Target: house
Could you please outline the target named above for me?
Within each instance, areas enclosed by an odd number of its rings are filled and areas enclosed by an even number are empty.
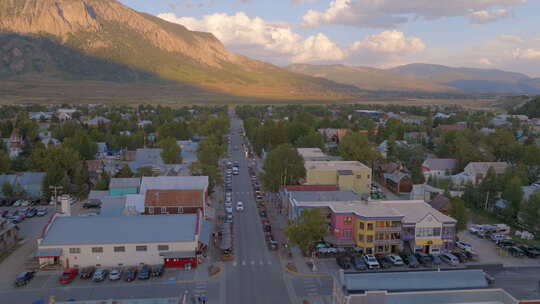
[[[104,117],[98,116],[84,122],[87,126],[94,127],[101,125],[108,124],[112,121],[111,120]]]
[[[339,185],[340,190],[352,190],[359,194],[369,193],[371,190],[371,183],[372,179],[371,174],[371,168],[370,168],[359,162],[355,161],[305,161],[306,177],[305,185]]]
[[[18,128],[14,128],[12,131],[11,135],[8,142],[7,143],[7,148],[10,158],[15,158],[19,156],[22,153],[24,145],[24,141],[23,137],[19,134]]]
[[[396,193],[408,193],[412,191],[413,187],[413,183],[410,174],[407,169],[403,167],[400,163],[392,162],[387,163],[381,163],[375,164],[375,173],[378,180],[382,185],[387,187],[390,190]]]
[[[39,121],[48,120],[52,119],[53,113],[51,112],[29,112],[29,119]]]
[[[449,210],[450,210],[451,204],[450,199],[443,195],[440,194],[438,195],[428,202],[431,207],[439,211],[444,214],[448,214]]]
[[[97,149],[96,156],[99,158],[105,157],[107,154],[108,150],[108,146],[106,142],[97,142]]]
[[[139,121],[137,124],[137,125],[139,128],[143,128],[148,125],[151,125],[152,123],[152,121],[148,120],[141,120],[143,121]]]
[[[332,142],[339,143],[347,133],[349,129],[342,129],[328,128],[324,128],[322,129],[318,129],[318,132],[325,137],[327,141]]]
[[[303,210],[315,208],[322,204],[327,204],[324,202],[341,201],[361,201],[362,197],[351,190],[320,191],[291,191],[283,188],[282,195],[282,200],[284,200],[288,210],[288,215],[290,219],[295,219],[296,217],[300,216]]]
[[[4,255],[3,254],[15,246],[19,240],[18,233],[19,230],[16,225],[7,219],[0,217],[0,254]]]
[[[451,125],[447,124],[442,124],[437,127],[437,130],[442,133],[444,132],[457,131],[463,131],[467,129],[467,126],[464,124],[455,124]]]
[[[508,167],[508,164],[505,162],[470,162],[464,169],[464,173],[466,177],[466,181],[469,181],[476,185],[482,182],[483,178],[486,176],[489,169],[492,168],[495,170],[495,175],[499,176],[503,175]]]
[[[101,267],[137,266],[142,263],[150,265],[163,264],[167,267],[183,267],[189,263],[192,268],[197,266],[197,251],[199,247],[200,218],[199,214],[184,214],[180,215],[126,216],[95,216],[91,217],[67,216],[55,216],[45,228],[42,236],[38,241],[37,255],[40,265],[59,265],[65,268],[94,266]]]
[[[59,120],[61,121],[72,120],[73,118],[73,114],[78,111],[75,109],[59,109],[56,111],[56,115],[57,115]]]
[[[488,276],[483,270],[475,269],[455,269],[442,271],[422,271],[356,272],[347,273],[339,272],[334,291],[334,304],[360,304],[383,303],[418,304],[453,303],[484,304],[488,303],[499,304],[516,304],[521,303],[502,288],[490,288]]]
[[[140,195],[144,197],[145,214],[167,214],[190,213],[196,213],[200,211],[203,215],[206,215],[206,208],[208,197],[208,176],[159,176],[157,177],[143,177],[141,182]]]
[[[155,172],[159,172],[163,171],[166,166],[162,159],[161,154],[163,150],[156,148],[142,148],[136,150],[135,160],[129,163],[129,166],[133,172],[136,172],[139,168],[144,167],[151,167]]]
[[[430,178],[449,178],[452,173],[456,167],[457,163],[457,160],[453,159],[431,158],[427,158],[422,164],[422,171],[426,181]]]
[[[109,184],[109,196],[120,196],[128,194],[139,194],[139,189],[141,182],[141,178],[135,177],[137,178],[111,178]]]
[[[412,144],[410,143],[419,144],[430,141],[429,140],[429,137],[427,133],[425,132],[408,132],[404,133],[404,139],[407,143]]]
[[[197,153],[199,145],[198,142],[197,142],[190,140],[180,140],[182,141],[177,141],[177,145],[181,148],[182,161],[183,167],[188,167],[192,164],[198,163],[198,158]]]
[[[104,169],[104,164],[102,160],[98,159],[96,160],[89,160],[85,161],[89,174],[90,180],[94,182],[97,182]]]
[[[341,158],[339,157],[329,156],[324,153],[320,148],[297,148],[297,152],[303,157],[304,161],[324,161],[341,160]]]
[[[388,148],[389,148],[389,144],[388,140],[384,140],[377,148],[377,149],[383,158],[387,158]],[[395,143],[396,147],[407,147],[408,145],[407,141],[401,140],[396,140]]]
[[[385,113],[381,111],[369,110],[354,110],[353,112],[358,115],[370,118],[378,119],[383,117]]]

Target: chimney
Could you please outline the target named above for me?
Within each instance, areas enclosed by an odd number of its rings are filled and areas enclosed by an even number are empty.
[[[71,216],[71,209],[70,200],[68,195],[63,195],[60,197],[61,205],[61,213],[67,216]]]

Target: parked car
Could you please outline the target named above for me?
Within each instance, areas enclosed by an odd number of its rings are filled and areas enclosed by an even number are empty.
[[[44,208],[40,209],[38,209],[36,215],[39,217],[46,216],[44,215],[48,214],[48,210]]]
[[[475,261],[477,261],[479,257],[477,253],[473,251],[464,251],[465,255],[467,256],[468,260]]]
[[[265,218],[267,217],[267,214],[265,210],[261,210],[260,213],[260,217]]]
[[[386,269],[391,268],[393,264],[391,262],[387,261],[385,255],[381,254],[375,254],[375,258],[376,258],[381,268]]]
[[[367,270],[367,266],[363,260],[361,256],[355,256],[351,258],[351,262],[356,271],[363,271]]]
[[[106,279],[108,273],[109,272],[105,269],[100,268],[95,271],[92,277],[92,280],[95,282],[100,282]]]
[[[278,242],[274,240],[270,240],[269,242],[268,240],[268,246],[269,250],[274,251],[278,249]]]
[[[411,254],[402,254],[401,257],[405,264],[406,264],[411,268],[416,268],[420,266],[420,264],[418,260],[415,255]]]
[[[456,247],[457,247],[463,250],[472,250],[473,248],[471,244],[461,241],[457,241],[456,243]]]
[[[403,266],[404,264],[404,263],[400,256],[396,254],[389,254],[385,256],[386,260],[393,264],[395,266]]]
[[[112,281],[120,280],[122,276],[122,272],[121,268],[114,268],[110,271],[109,276],[109,280]]]
[[[440,255],[440,259],[444,262],[452,266],[458,265],[460,262],[458,258],[452,254],[450,253],[444,253]]]
[[[37,210],[34,208],[30,208],[26,210],[25,215],[27,218],[31,218],[37,215]]]
[[[351,266],[349,258],[345,257],[337,257],[336,260],[337,263],[340,268],[346,270],[350,269]]]
[[[504,234],[497,233],[495,234],[491,234],[489,238],[491,239],[489,240],[496,242],[496,243],[505,240],[510,239],[510,237]]]
[[[525,252],[518,247],[516,246],[510,246],[512,247],[507,247],[509,254],[515,257],[523,257],[525,254]]]
[[[96,208],[100,208],[101,206],[101,202],[97,201],[88,201],[90,202],[86,202],[83,204],[83,208],[88,209]]]
[[[134,267],[130,267],[132,268],[128,268],[124,273],[124,281],[129,282],[130,282],[135,280],[137,276],[137,269]]]
[[[452,254],[457,257],[460,263],[464,263],[467,262],[468,258],[466,254],[462,251],[456,251],[458,250],[454,251],[453,250]]]
[[[516,244],[513,240],[507,239],[503,239],[505,240],[502,240],[495,243],[500,247],[511,247],[516,245]]]
[[[228,213],[232,213],[233,211],[233,210],[232,206],[227,206],[226,204],[225,208],[225,212]]]
[[[518,248],[520,248],[527,256],[531,258],[535,258],[540,257],[540,250],[539,250],[532,246],[524,245],[519,245]]]
[[[137,277],[140,280],[145,280],[150,278],[150,274],[151,270],[149,266],[145,265],[144,265],[139,268],[139,269]]]
[[[151,276],[154,277],[159,277],[163,275],[164,269],[165,269],[164,264],[157,264],[159,265],[154,265],[151,270]]]
[[[76,268],[67,268],[69,269],[65,269],[59,279],[59,282],[63,284],[67,284],[73,281],[76,276],[77,278],[78,273],[78,269]]]
[[[237,202],[236,209],[238,211],[242,211],[244,210],[244,206],[242,202]]]
[[[25,285],[28,284],[29,280],[30,282],[34,276],[35,272],[33,271],[25,271],[27,272],[23,272],[17,275],[14,283],[16,287],[20,287]]]
[[[90,279],[92,277],[96,267],[90,266],[82,269],[80,273],[80,278],[83,279]]]
[[[420,264],[424,266],[428,266],[431,265],[432,261],[431,257],[429,255],[422,252],[417,252],[415,255]]]
[[[363,257],[364,262],[365,262],[369,269],[378,269],[380,268],[380,264],[379,263],[373,254],[364,254]]]

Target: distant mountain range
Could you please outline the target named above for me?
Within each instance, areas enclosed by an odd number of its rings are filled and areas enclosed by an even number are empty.
[[[228,101],[237,97],[294,100],[356,100],[367,95],[372,96],[381,91],[390,92],[463,94],[468,93],[540,93],[540,79],[531,79],[525,75],[494,70],[469,69],[420,64],[414,64],[386,70],[338,65],[294,65],[283,68],[230,52],[210,33],[191,31],[181,25],[171,23],[151,15],[135,11],[114,0],[0,0],[0,96],[16,96],[34,90],[33,96],[42,94],[41,88],[47,91],[48,96],[63,96],[67,99],[96,89],[103,84],[108,84],[108,90],[101,90],[104,97],[132,85],[142,85],[131,95],[141,97],[141,92],[148,91],[153,96],[168,87],[169,96],[185,97],[195,93],[203,101],[206,94],[211,98],[224,95]],[[129,92],[122,91],[124,98],[129,99]],[[79,90],[84,84],[86,89]]]
[[[293,65],[286,67],[291,71],[311,76],[324,78],[345,84],[353,85],[361,89],[376,91],[389,91],[453,93],[485,93],[498,94],[502,93],[525,94],[540,94],[540,78],[531,78],[523,74],[492,69],[456,68],[439,65],[414,63],[389,69],[381,69],[340,65],[317,65],[301,64]]]
[[[63,77],[70,80],[85,79],[126,82],[154,80],[158,79],[196,86],[205,90],[235,95],[274,98],[340,98],[359,94],[359,90],[352,86],[343,85],[324,79],[293,73],[285,69],[230,52],[210,33],[190,31],[181,25],[171,23],[151,15],[135,11],[114,0],[0,0],[0,28],[2,43],[0,50],[0,78],[22,78],[27,75],[39,73],[43,77]]]

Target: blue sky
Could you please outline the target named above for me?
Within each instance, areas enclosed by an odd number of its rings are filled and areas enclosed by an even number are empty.
[[[133,9],[157,15],[169,21],[182,24],[192,30],[208,31],[213,33],[232,51],[280,65],[295,63],[344,64],[385,68],[415,62],[422,62],[448,65],[503,69],[540,77],[540,22],[538,16],[540,0],[378,0],[214,0],[119,0]]]

